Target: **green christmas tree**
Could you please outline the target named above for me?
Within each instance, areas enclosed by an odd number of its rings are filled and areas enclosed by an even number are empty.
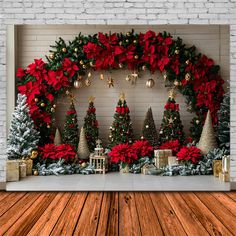
[[[185,137],[183,130],[183,126],[180,117],[179,108],[179,104],[176,104],[175,99],[175,92],[172,88],[169,93],[169,97],[167,103],[166,103],[163,117],[159,133],[159,144],[161,144],[167,141],[174,140],[179,140],[182,145],[184,143]]]
[[[64,123],[63,139],[63,143],[69,144],[72,145],[77,151],[78,141],[79,143],[78,131],[78,127],[77,112],[76,112],[73,99],[71,99],[71,103],[68,112],[67,110],[65,125]]]
[[[89,100],[89,105],[86,116],[85,115],[84,124],[85,134],[89,148],[90,152],[93,152],[95,147],[96,147],[96,141],[98,138],[99,133],[98,126],[98,122],[96,118],[96,110],[94,106],[94,97],[90,97]]]
[[[133,133],[132,124],[130,116],[130,112],[126,102],[124,93],[121,93],[120,96],[117,107],[116,108],[116,112],[114,116],[114,120],[112,125],[110,128],[109,142],[109,146],[110,148],[118,144],[123,143],[128,143],[126,142],[132,143],[133,139]]]
[[[224,148],[229,151],[230,149],[230,96],[229,92],[225,94],[223,101],[218,112],[219,123],[218,124],[218,134],[219,144],[220,148]]]
[[[34,123],[30,116],[29,109],[28,105],[26,101],[27,99],[25,95],[18,94],[17,105],[15,109],[10,127],[9,134],[7,142],[7,153],[8,159],[19,159],[23,157],[28,156],[30,155],[32,150],[36,149],[40,138],[39,133],[34,127]]]
[[[151,145],[153,146],[157,146],[158,144],[158,135],[155,124],[153,117],[153,115],[151,107],[147,110],[146,117],[143,124],[142,133],[142,138],[148,140]]]

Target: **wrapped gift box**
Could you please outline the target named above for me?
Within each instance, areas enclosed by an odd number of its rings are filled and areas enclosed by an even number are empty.
[[[6,167],[6,179],[8,182],[15,181],[19,181],[19,161],[17,160],[7,160]]]
[[[219,177],[219,175],[222,170],[222,160],[213,160],[213,174],[215,177]]]
[[[147,175],[151,174],[153,171],[157,169],[153,164],[145,164],[141,169],[141,173]]]
[[[179,164],[178,163],[178,161],[176,156],[168,156],[168,165],[170,166]]]
[[[229,173],[225,173],[221,172],[220,171],[219,176],[220,181],[226,182],[230,182],[230,177]]]
[[[164,166],[168,165],[168,157],[171,156],[172,156],[172,150],[170,149],[166,149],[162,150],[154,150],[154,157],[155,165],[158,169],[162,167],[166,167]]]
[[[20,178],[22,178],[26,177],[26,164],[24,163],[20,163],[19,166],[19,172]]]

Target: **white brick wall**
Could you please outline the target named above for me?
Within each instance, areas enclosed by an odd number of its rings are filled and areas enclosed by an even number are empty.
[[[232,112],[231,119],[232,120],[231,145],[232,154],[231,171],[232,180],[236,181],[236,139],[235,135],[236,127],[236,100],[236,85],[233,81],[236,74],[236,13],[236,0],[230,0],[159,0],[127,0],[84,0],[80,1],[76,0],[39,0],[35,1],[31,0],[1,0],[0,3],[0,87],[1,94],[6,94],[6,29],[8,24],[120,24],[150,24],[148,25],[157,24],[231,24],[231,30],[230,40],[231,44],[231,60],[230,64],[231,80],[231,108]],[[6,96],[0,99],[0,108],[3,113],[0,123],[1,130],[0,135],[0,181],[5,181],[5,171],[6,119]],[[49,12],[50,7],[54,9],[55,13]],[[74,9],[78,9],[77,13]]]

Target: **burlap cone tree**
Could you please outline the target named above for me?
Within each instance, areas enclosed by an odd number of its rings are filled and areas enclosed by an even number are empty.
[[[84,128],[82,127],[81,129],[79,141],[78,148],[78,158],[81,159],[88,159],[90,154],[89,147],[88,149],[88,144],[86,139],[85,132]]]
[[[62,140],[60,132],[58,128],[57,127],[55,134],[54,141],[54,145],[58,146],[62,144]]]
[[[214,130],[212,124],[212,120],[211,115],[209,109],[207,115],[203,128],[199,143],[198,142],[198,147],[204,155],[208,153],[215,148],[217,148],[217,144],[215,135]]]

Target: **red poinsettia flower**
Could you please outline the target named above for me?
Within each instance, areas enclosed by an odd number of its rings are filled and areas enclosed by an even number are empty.
[[[102,33],[99,33],[98,35],[98,39],[101,44],[102,44],[104,48],[101,50],[99,55],[96,59],[95,65],[97,69],[108,69],[109,67],[113,68],[117,68],[118,66],[118,64],[116,58],[116,56],[118,60],[118,56],[122,54],[125,51],[123,47],[118,44],[118,39],[116,34],[109,35],[109,36]]]
[[[68,73],[69,78],[72,78],[79,69],[79,68],[76,63],[71,61],[69,58],[64,58],[63,62],[62,63],[62,69]]]
[[[44,146],[39,148],[40,154],[43,159],[49,159],[54,160],[65,159],[66,161],[70,161],[74,159],[76,155],[76,153],[72,146],[67,144],[62,144],[58,146],[56,146],[53,144],[47,144]]]
[[[120,144],[115,146],[114,146],[108,154],[111,158],[111,161],[114,163],[121,163],[119,162],[130,164],[139,159],[138,158],[137,154],[133,151],[135,150],[130,146],[132,145],[126,144]]]
[[[21,78],[25,76],[25,72],[23,68],[18,68],[16,75],[17,77]]]
[[[176,156],[177,156],[179,161],[186,161],[190,162],[194,164],[197,164],[202,158],[201,150],[194,146],[188,147],[187,146],[182,148],[181,148],[179,152],[178,152]]]
[[[18,90],[21,94],[25,94],[27,97],[27,102],[30,103],[34,99],[36,95],[40,95],[41,94],[40,89],[41,86],[40,85],[38,82],[34,82],[30,81],[25,84],[20,86],[18,86]]]
[[[148,141],[144,140],[138,140],[133,143],[132,147],[134,151],[139,157],[143,157],[147,156],[152,157],[153,152],[153,148]]]
[[[164,108],[167,110],[179,111],[179,104],[177,104],[174,102],[167,102],[167,103]]]
[[[117,107],[116,110],[117,113],[124,114],[129,112],[129,108],[127,107]]]
[[[30,75],[34,76],[37,80],[41,80],[43,78],[43,74],[45,74],[46,73],[45,64],[42,59],[42,58],[40,59],[34,59],[34,63],[30,64],[27,68],[27,71]]]
[[[94,43],[88,42],[88,44],[84,45],[83,50],[84,48],[84,52],[85,52],[88,59],[98,58],[97,57],[99,56],[102,49],[100,46]]]
[[[171,149],[174,156],[175,155],[179,152],[181,146],[179,140],[172,140],[170,141],[169,141],[162,143],[160,147],[158,148],[161,149]]]
[[[54,71],[50,70],[48,71],[48,75],[49,76],[45,77],[45,79],[49,85],[51,85],[56,91],[60,90],[60,89],[65,87],[69,87],[70,84],[68,79],[64,74],[62,70],[60,70]]]

